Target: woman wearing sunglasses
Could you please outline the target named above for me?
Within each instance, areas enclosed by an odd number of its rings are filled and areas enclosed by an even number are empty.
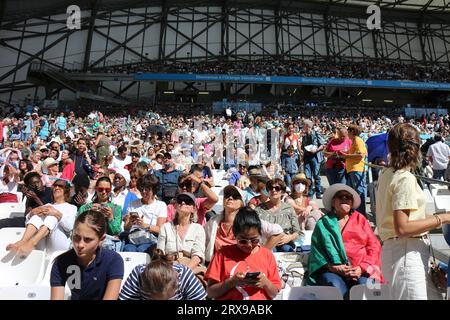
[[[92,209],[101,212],[106,217],[108,222],[107,235],[114,236],[119,235],[121,231],[122,211],[121,206],[112,203],[111,199],[111,195],[112,185],[111,180],[107,177],[102,177],[97,180],[95,188],[95,193],[91,203],[86,204],[80,207],[79,212],[80,214],[84,212]]]
[[[262,230],[261,221],[257,213],[252,209],[245,207],[239,210],[234,219],[232,229],[236,239],[235,244],[222,247],[214,256],[204,277],[208,282],[208,297],[219,300],[271,300],[277,295],[281,287],[281,282],[279,277],[277,265],[273,254],[267,249],[260,245]]]
[[[196,274],[200,274],[207,270],[202,264],[205,260],[205,232],[202,226],[193,222],[196,211],[195,200],[195,196],[191,193],[181,193],[176,196],[176,202],[175,206],[176,210],[175,217],[173,221],[165,223],[161,228],[158,238],[157,248],[168,254],[176,253],[178,256],[178,262],[187,266]]]
[[[156,199],[156,195],[160,188],[160,181],[154,174],[146,174],[138,179],[137,184],[139,191],[141,192],[142,198],[131,202],[130,203],[127,209],[127,213],[124,218],[124,228],[126,232],[130,234],[139,230],[148,230],[151,234],[151,238],[146,241],[139,244],[130,243],[129,238],[125,240],[126,244],[123,251],[128,252],[149,252],[157,243],[157,238],[160,232],[160,227],[166,222],[167,216],[167,205],[162,201]]]
[[[337,183],[328,188],[323,196],[323,204],[328,213],[318,221],[312,235],[311,251],[308,262],[307,284],[311,285],[332,286],[337,287],[341,292],[344,299],[348,299],[349,291],[351,287],[357,284],[365,284],[370,278],[372,282],[383,282],[381,271],[381,245],[372,230],[367,220],[362,214],[355,210],[361,204],[361,199],[356,191],[347,185]]]
[[[214,192],[202,178],[199,178],[193,174],[183,174],[178,179],[178,193],[186,192],[195,194],[201,190],[206,197],[197,197],[195,200],[197,213],[194,221],[205,227],[206,222],[206,213],[212,209],[219,199],[217,195]],[[167,213],[168,221],[172,221],[174,217],[175,213],[175,204],[173,200],[167,207]]]
[[[255,210],[260,216],[261,220],[280,225],[284,231],[278,237],[273,239],[267,246],[272,248],[273,252],[293,252],[295,248],[294,241],[298,238],[301,233],[301,231],[296,213],[291,205],[282,201],[283,198],[286,191],[286,186],[283,180],[278,178],[267,181],[266,188],[269,193],[269,201],[268,201],[257,206]]]
[[[6,250],[17,252],[19,255],[26,256],[33,250],[37,249],[41,250],[46,249],[49,255],[56,251],[69,249],[70,241],[69,235],[73,228],[77,212],[77,207],[68,203],[70,199],[70,185],[66,180],[59,179],[54,182],[52,186],[53,196],[53,203],[40,206],[31,210],[26,217],[26,228],[21,240],[13,244],[9,244],[6,248]]]
[[[219,251],[224,246],[236,244],[236,239],[233,233],[232,226],[237,213],[244,205],[243,199],[244,195],[243,191],[232,185],[228,185],[223,190],[223,213],[216,215],[209,220],[205,228],[206,236],[206,261],[210,262],[215,252]],[[273,236],[281,234],[284,230],[279,225],[270,223],[261,220],[262,244],[266,243],[266,240]]]

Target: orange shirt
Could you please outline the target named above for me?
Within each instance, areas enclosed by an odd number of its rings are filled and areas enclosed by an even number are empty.
[[[222,221],[218,226],[216,237],[214,244],[214,252],[216,252],[220,250],[223,246],[234,245],[236,242],[232,229],[232,228],[231,224],[228,228]]]
[[[251,254],[246,253],[241,250],[235,245],[224,246],[220,251],[216,252],[209,266],[204,278],[206,280],[210,279],[218,282],[222,282],[238,272],[246,273],[247,272],[254,272],[258,271],[264,273],[269,280],[280,290],[281,288],[281,282],[279,277],[277,265],[273,253],[268,249],[260,246],[258,252]],[[243,300],[246,294],[250,300],[268,300],[272,299],[266,293],[264,289],[251,286],[245,286],[241,288],[242,292],[235,288],[233,288],[215,300]]]

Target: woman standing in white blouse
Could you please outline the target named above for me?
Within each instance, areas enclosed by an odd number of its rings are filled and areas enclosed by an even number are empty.
[[[165,224],[161,227],[158,241],[157,248],[162,250],[166,254],[178,253],[178,262],[185,265],[194,271],[196,274],[206,270],[200,265],[205,259],[205,232],[203,227],[199,224],[193,223],[193,219],[196,212],[195,197],[192,193],[179,193],[176,198],[176,203],[175,207],[176,211],[174,220]]]

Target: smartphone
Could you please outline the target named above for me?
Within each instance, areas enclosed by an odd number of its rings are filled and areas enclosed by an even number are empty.
[[[245,276],[245,279],[257,279],[257,278],[260,274],[260,272],[247,272]]]
[[[139,218],[139,214],[136,212],[130,212],[130,218],[135,218],[133,219]]]

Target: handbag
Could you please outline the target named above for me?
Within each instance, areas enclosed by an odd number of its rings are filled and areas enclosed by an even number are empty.
[[[157,240],[157,239],[152,233],[145,229],[136,229],[138,230],[134,231],[128,235],[128,238],[129,242],[135,245],[139,245],[154,242],[158,241]]]
[[[447,292],[447,276],[446,272],[442,269],[440,267],[436,260],[431,242],[431,237],[428,237],[430,241],[430,251],[433,258],[433,261],[431,262],[430,271],[430,276],[433,283],[439,293],[443,294]]]

